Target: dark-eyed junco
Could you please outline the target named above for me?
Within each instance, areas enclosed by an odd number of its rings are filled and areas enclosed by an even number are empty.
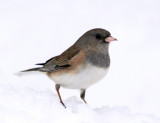
[[[85,98],[85,93],[87,88],[96,83],[105,76],[109,68],[110,64],[110,59],[108,50],[109,46],[109,43],[116,40],[116,39],[112,37],[110,33],[106,30],[98,28],[87,31],[85,34],[84,34],[69,48],[60,55],[54,57],[50,59],[44,63],[36,64],[38,65],[42,65],[42,67],[34,68],[22,71],[22,72],[37,71],[44,72],[51,79],[56,83],[55,87],[59,97],[61,103],[65,108],[65,106],[61,98],[59,90],[61,86],[62,87],[72,89],[80,89],[81,91],[80,96],[82,100],[86,103]]]

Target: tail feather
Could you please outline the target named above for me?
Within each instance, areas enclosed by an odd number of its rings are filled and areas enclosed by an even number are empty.
[[[29,73],[33,74],[35,72],[36,74],[36,71],[42,72],[41,69],[41,67],[36,67],[38,68],[33,68],[21,71],[17,73],[14,74],[20,76],[24,75],[28,75]]]
[[[38,64],[34,64],[37,65],[44,65],[46,63],[36,63]]]
[[[19,72],[25,72],[36,71],[40,71],[40,68],[42,67],[36,67],[38,68],[33,68],[21,71]]]

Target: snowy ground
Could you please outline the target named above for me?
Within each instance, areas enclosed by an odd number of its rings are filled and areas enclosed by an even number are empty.
[[[140,114],[141,113],[136,114],[132,114],[129,108],[127,107],[119,107],[117,106],[113,107],[103,106],[100,108],[91,108],[89,105],[85,104],[77,99],[77,97],[71,97],[64,101],[67,107],[66,109],[60,104],[57,95],[54,94],[50,91],[38,91],[34,89],[28,88],[16,88],[8,86],[0,85],[0,100],[1,98],[0,105],[0,119],[1,123],[55,123],[107,123],[159,123],[160,119],[154,118],[156,117],[152,115]]]
[[[160,59],[159,55],[160,51],[160,42],[159,38],[160,20],[159,14],[160,10],[160,4],[159,0],[135,0],[131,1],[123,0],[102,1],[92,0],[85,0],[77,1],[71,0],[67,1],[63,0],[58,1],[52,0],[20,0],[15,0],[1,1],[0,2],[0,88],[0,123],[48,123],[52,122],[57,123],[61,122],[88,123],[147,123],[160,123],[160,100],[159,96],[160,92]],[[99,83],[87,89],[86,98],[88,105],[85,105],[79,98],[79,91],[73,90],[61,89],[61,94],[67,107],[65,110],[60,104],[54,88],[54,83],[45,76],[40,74],[22,77],[18,77],[13,74],[19,71],[33,67],[35,63],[39,63],[44,62],[48,59],[63,52],[67,48],[73,44],[82,34],[88,30],[97,27],[104,28],[110,31],[113,37],[117,38],[119,42],[115,42],[110,45],[111,67],[107,76]]]

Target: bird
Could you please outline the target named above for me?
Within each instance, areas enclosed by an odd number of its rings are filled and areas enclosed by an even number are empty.
[[[95,28],[86,32],[71,46],[61,54],[57,56],[51,58],[44,63],[39,63],[35,65],[39,65],[42,67],[38,67],[25,70],[24,70],[20,72],[25,72],[38,71],[46,74],[49,78],[55,82],[55,88],[59,98],[60,103],[66,108],[66,107],[62,100],[60,93],[60,87],[71,89],[79,89],[80,91],[80,98],[85,102],[83,103],[88,103],[85,99],[86,90],[92,85],[98,82],[106,75],[108,71],[110,66],[109,45],[112,41],[117,41],[117,39],[113,37],[112,37],[110,32],[104,29],[100,28]]]

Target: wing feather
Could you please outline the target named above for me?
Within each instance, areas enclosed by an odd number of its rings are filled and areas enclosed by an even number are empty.
[[[47,61],[44,64],[42,68],[42,70],[48,72],[60,70],[65,69],[71,67],[76,64],[75,61],[76,63],[79,58],[79,55],[83,53],[82,52],[80,49],[80,48],[73,46],[72,46],[60,55],[52,58]],[[80,55],[82,56],[84,55]]]

